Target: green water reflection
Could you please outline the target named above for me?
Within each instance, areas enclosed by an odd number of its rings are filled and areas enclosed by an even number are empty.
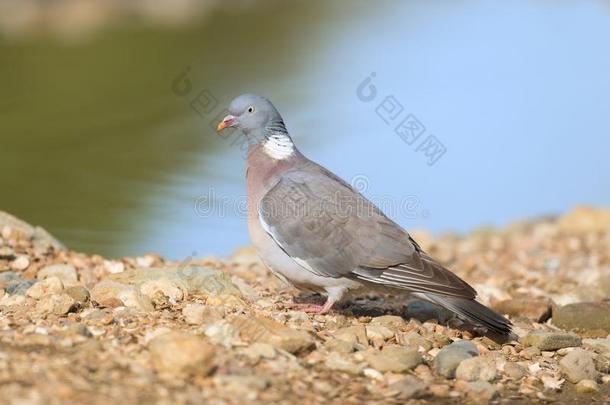
[[[299,44],[300,39],[323,35],[323,26],[327,24],[316,3],[301,3],[287,11],[263,9],[240,12],[219,12],[194,27],[169,31],[143,27],[120,27],[98,34],[78,44],[64,44],[51,39],[33,39],[12,43],[0,43],[0,86],[3,95],[0,99],[0,208],[34,223],[43,225],[73,249],[112,255],[135,254],[134,247],[144,246],[159,230],[160,217],[172,211],[159,196],[176,186],[176,177],[192,177],[207,181],[222,182],[223,171],[195,164],[205,156],[214,154],[219,145],[210,127],[189,106],[189,101],[200,88],[209,88],[221,102],[242,91],[245,82],[261,87],[267,82],[296,75],[311,62]],[[172,81],[186,66],[190,66],[193,92],[184,98],[171,91]]]

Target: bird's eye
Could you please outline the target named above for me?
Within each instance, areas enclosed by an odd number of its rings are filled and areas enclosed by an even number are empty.
[[[251,106],[249,107],[248,107],[247,111],[249,112],[247,113],[252,113],[254,112],[254,108],[255,107]]]

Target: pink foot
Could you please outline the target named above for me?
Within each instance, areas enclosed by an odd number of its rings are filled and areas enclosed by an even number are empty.
[[[289,307],[296,310],[308,313],[321,314],[325,314],[331,312],[332,303],[327,302],[323,305],[314,304],[306,303],[292,303]]]

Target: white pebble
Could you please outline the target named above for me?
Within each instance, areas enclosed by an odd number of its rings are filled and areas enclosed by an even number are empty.
[[[105,261],[104,263],[105,267],[109,273],[114,274],[116,274],[124,272],[125,268],[125,267],[124,263],[117,261]]]
[[[363,373],[366,377],[377,380],[382,380],[383,378],[383,374],[380,372],[372,368],[365,368],[363,371]]]
[[[23,255],[17,257],[10,265],[13,270],[22,271],[28,268],[30,264],[30,262],[27,256]]]

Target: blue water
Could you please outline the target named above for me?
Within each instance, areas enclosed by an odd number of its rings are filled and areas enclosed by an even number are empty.
[[[189,65],[195,90],[207,88],[220,102],[211,115],[202,118],[190,108],[188,99],[168,93],[180,114],[155,126],[154,136],[178,141],[186,132],[197,138],[174,157],[181,162],[149,185],[138,209],[119,212],[130,221],[120,232],[136,235],[117,247],[110,244],[100,251],[107,254],[136,254],[152,250],[177,259],[194,253],[224,255],[248,243],[244,210],[245,193],[243,152],[233,138],[223,139],[214,132],[209,122],[236,94],[255,91],[269,97],[282,113],[293,138],[304,154],[348,180],[355,179],[365,194],[381,204],[391,217],[409,229],[424,228],[437,233],[445,231],[465,232],[482,225],[501,226],[518,219],[565,212],[577,204],[610,205],[610,4],[606,1],[568,2],[517,1],[513,2],[456,1],[422,2],[317,2],[302,18],[297,10],[293,19],[307,18],[307,24],[283,23],[287,18],[276,18],[278,26],[265,24],[264,29],[201,39],[213,44],[201,51],[184,52],[170,61],[175,76]],[[404,120],[417,129],[399,136],[394,129]],[[227,31],[236,23],[232,16],[220,20]],[[86,239],[80,231],[72,239],[77,246]],[[114,196],[106,194],[104,203],[112,203]]]
[[[499,4],[477,1],[436,3],[420,2],[388,2],[367,15],[347,15],[335,21],[328,35],[309,38],[301,47],[309,63],[290,77],[273,78],[273,60],[257,62],[269,67],[269,75],[252,84],[245,78],[235,78],[234,88],[261,92],[276,103],[301,151],[346,179],[364,179],[364,193],[376,201],[384,201],[392,217],[407,228],[465,232],[481,225],[503,225],[522,218],[565,212],[577,204],[610,205],[610,16],[609,2],[515,2]],[[222,215],[199,216],[185,205],[164,238],[154,240],[145,247],[179,257],[193,252],[224,254],[248,242],[243,211],[230,209]],[[220,153],[201,164],[213,164],[227,178],[220,182],[191,180],[181,191],[195,199],[214,188],[216,195],[229,201],[244,201],[243,161],[239,150],[219,138]],[[411,146],[393,131],[396,125],[411,113],[426,129]],[[361,101],[356,88],[372,73],[377,96],[371,101]],[[429,135],[434,135],[444,153],[428,156],[419,148]],[[389,96],[394,96],[395,112],[383,114],[377,107]],[[414,202],[407,210],[398,207],[405,199]],[[400,109],[399,102],[404,111],[392,122],[392,116]],[[329,13],[341,13],[336,4]],[[226,103],[233,94],[222,94]]]

